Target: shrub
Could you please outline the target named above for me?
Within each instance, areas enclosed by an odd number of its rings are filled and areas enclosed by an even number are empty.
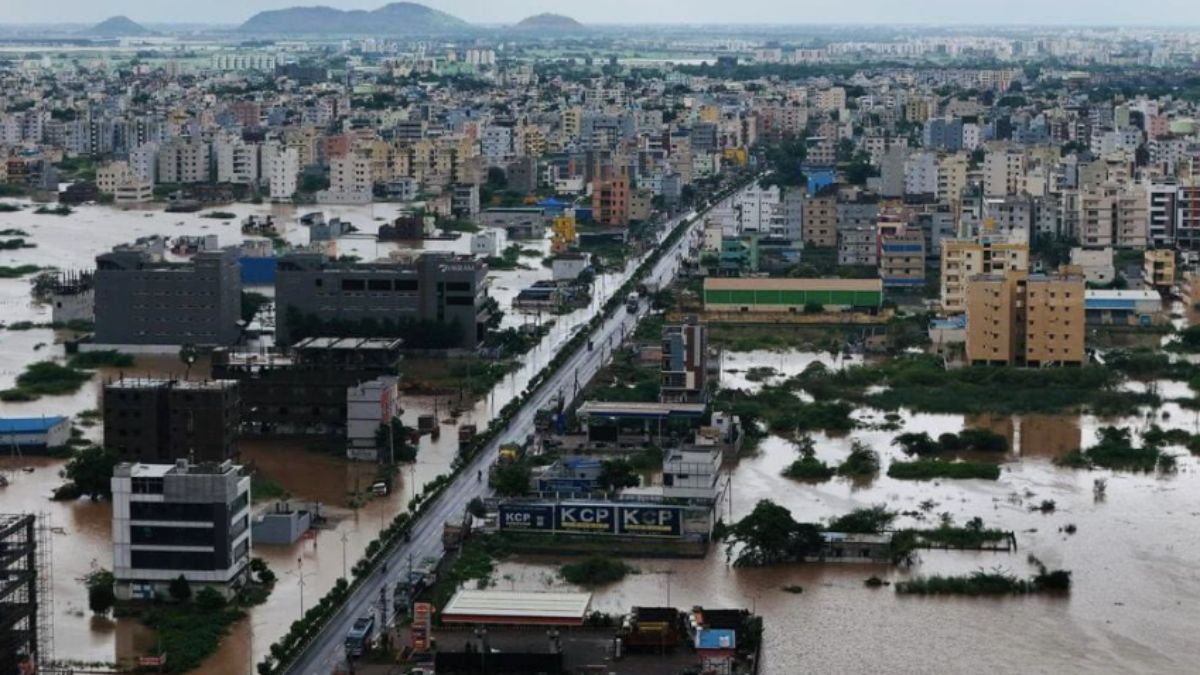
[[[563,565],[559,571],[566,581],[573,584],[585,586],[595,586],[613,583],[622,579],[633,569],[622,561],[605,556],[590,556],[581,562]]]
[[[192,595],[191,587],[185,577],[181,574],[170,582],[168,589],[170,597],[176,601],[183,602],[189,600]]]
[[[1001,471],[998,465],[983,462],[963,461],[949,461],[937,459],[924,459],[908,462],[893,462],[889,467],[887,476],[902,480],[928,480],[941,478],[952,479],[973,479],[998,480]]]
[[[852,449],[846,460],[837,467],[837,475],[863,478],[875,476],[879,472],[880,462],[878,453],[863,443],[856,440],[852,444]]]

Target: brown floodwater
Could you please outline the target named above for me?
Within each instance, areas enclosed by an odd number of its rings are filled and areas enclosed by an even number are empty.
[[[254,608],[199,671],[217,673],[248,673],[300,613],[302,579],[305,608],[327,592],[343,573],[343,559],[351,567],[385,524],[407,507],[413,489],[448,471],[457,449],[456,426],[443,424],[440,438],[422,437],[417,462],[399,472],[393,494],[350,509],[350,496],[370,485],[375,467],[312,451],[304,443],[245,441],[239,445],[244,458],[300,500],[320,503],[331,524],[314,538],[288,546],[255,546],[254,554],[268,561],[279,581],[265,604]],[[155,646],[154,634],[133,620],[94,619],[87,610],[86,594],[78,580],[95,566],[111,568],[111,509],[107,503],[49,501],[52,490],[61,483],[62,460],[4,456],[0,463],[12,485],[0,489],[0,511],[45,513],[60,530],[54,537],[54,614],[57,658],[79,662],[128,664]],[[218,232],[222,246],[241,242],[239,220],[250,214],[273,214],[292,243],[307,243],[307,233],[295,223],[299,213],[317,210],[349,220],[365,234],[373,233],[397,208],[380,204],[360,207],[308,207],[234,205],[218,208],[238,214],[229,224],[191,214],[84,206],[66,218],[22,212],[0,214],[0,230],[14,228],[26,231],[37,248],[0,252],[0,266],[31,264],[71,269],[91,268],[95,255],[140,236],[160,233],[171,237]],[[618,274],[600,275],[592,305],[555,318],[546,339],[522,358],[522,366],[462,414],[457,423],[485,427],[499,408],[525,388],[530,378],[548,363],[561,345],[619,285]],[[140,356],[132,368],[102,370],[76,393],[24,403],[0,403],[0,416],[72,415],[96,408],[103,380],[121,376],[185,376],[185,365],[171,356]],[[28,364],[41,360],[63,360],[62,334],[49,329],[0,330],[0,389],[10,387]],[[31,303],[28,279],[0,279],[0,322],[50,322],[50,307]],[[340,240],[338,253],[373,258],[404,248],[469,252],[469,234],[455,241],[378,244],[362,237]],[[551,275],[537,257],[522,257],[529,270],[490,272],[490,293],[505,308],[522,288]],[[444,420],[455,401],[450,398],[403,396],[404,423],[415,428],[418,415],[435,412]],[[515,326],[540,319],[532,315],[507,311],[502,325]],[[521,246],[548,253],[548,239],[520,242]],[[198,361],[189,373],[192,378],[205,376],[208,364]],[[100,440],[99,426],[83,430],[92,440]]]

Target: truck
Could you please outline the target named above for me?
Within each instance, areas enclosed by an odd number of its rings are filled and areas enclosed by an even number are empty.
[[[397,580],[393,593],[393,610],[399,617],[408,615],[410,607],[423,592],[437,582],[437,569],[438,559],[428,556],[409,570],[405,569]]]
[[[628,312],[633,313],[637,312],[640,306],[640,295],[636,292],[632,292],[627,296],[626,303],[626,308]]]
[[[360,657],[374,637],[375,619],[370,615],[356,619],[346,636],[344,644],[347,657]]]
[[[464,511],[462,519],[457,522],[450,520],[444,521],[442,540],[444,550],[448,552],[457,550],[471,533],[472,515],[468,512]]]

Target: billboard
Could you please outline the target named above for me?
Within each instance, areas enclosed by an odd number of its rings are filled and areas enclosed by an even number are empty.
[[[554,506],[555,514],[555,529],[567,532],[580,532],[612,534],[616,532],[617,511],[619,507],[615,505],[603,504],[558,504]]]
[[[671,536],[679,536],[682,531],[682,510],[676,507],[671,507],[648,505],[630,506],[626,505],[620,507],[617,533],[625,535]]]
[[[501,530],[549,531],[634,536],[678,537],[683,533],[684,507],[666,505],[601,503],[583,504],[562,503],[552,504],[501,503],[499,509],[499,525]]]
[[[538,504],[516,504],[502,503],[499,507],[499,524],[501,530],[553,530],[555,526],[554,507],[550,505]]]

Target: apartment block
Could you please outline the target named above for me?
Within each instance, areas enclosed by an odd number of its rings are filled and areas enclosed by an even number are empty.
[[[879,273],[885,287],[916,287],[925,285],[925,256],[926,250],[924,233],[914,229],[887,236],[880,236]]]
[[[837,246],[837,199],[835,195],[823,195],[805,198],[803,206],[803,238],[805,243],[810,246],[830,248]]]
[[[941,245],[941,309],[946,315],[960,314],[967,311],[967,288],[970,279],[982,275],[986,276],[1003,275],[1009,272],[1027,271],[1029,263],[1029,249],[1026,243],[992,243],[984,241],[960,240],[942,240]]]
[[[967,359],[973,365],[1020,365],[1034,367],[1061,365],[1083,365],[1085,337],[1084,277],[1077,270],[1068,267],[1052,274],[1031,275],[1026,272],[1010,272],[1004,275],[986,275],[973,278],[967,287]]]
[[[210,179],[210,145],[203,140],[188,138],[176,138],[164,144],[157,150],[158,182],[172,184],[207,183]]]
[[[1175,251],[1171,249],[1147,249],[1144,254],[1143,282],[1153,289],[1168,290],[1174,285],[1176,277]]]

